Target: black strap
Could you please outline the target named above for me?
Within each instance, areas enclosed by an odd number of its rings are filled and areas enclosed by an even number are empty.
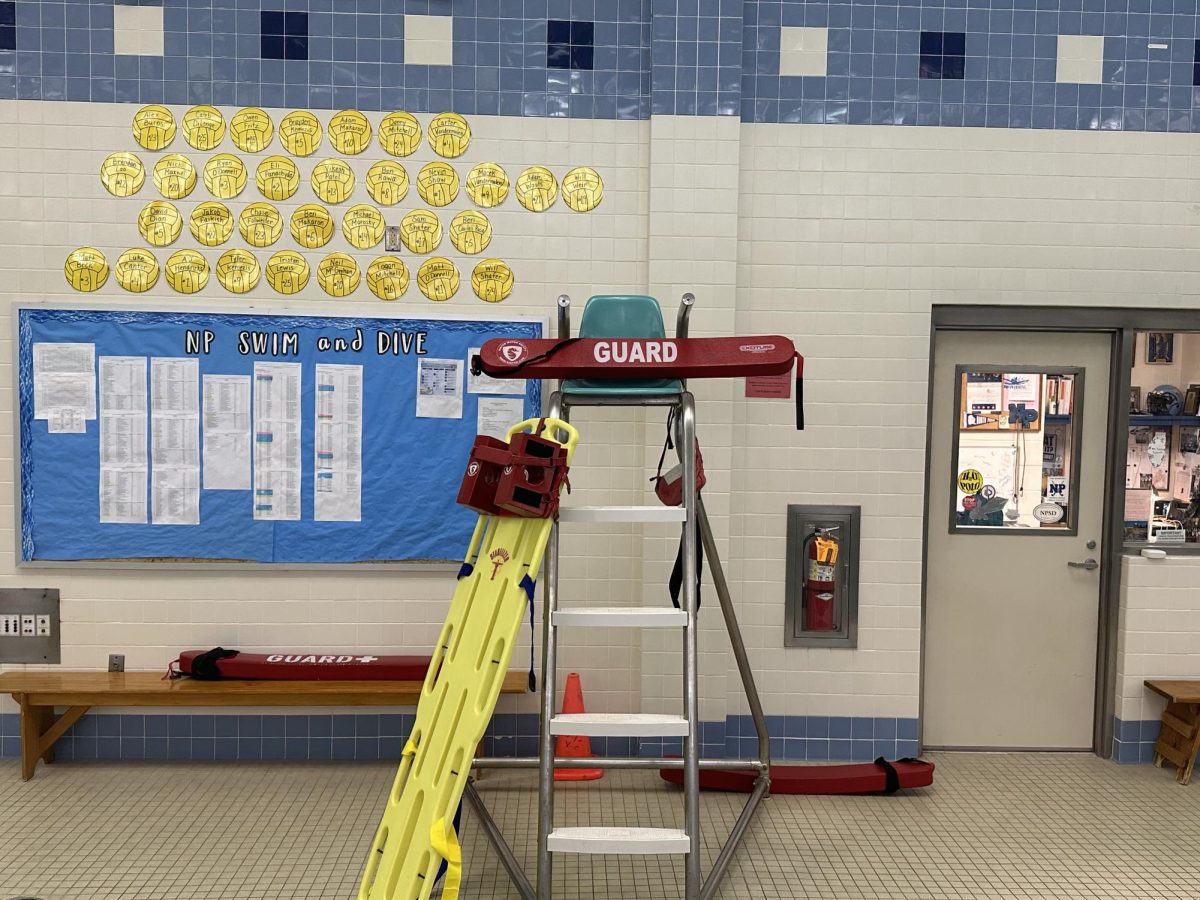
[[[679,598],[683,581],[683,564],[684,538],[682,533],[674,565],[669,580],[669,589],[672,602],[676,609],[681,608]],[[703,572],[703,562],[704,556],[703,543],[697,533],[696,550],[697,564],[696,585],[697,611],[701,604],[701,584]],[[699,498],[699,492],[697,492],[697,501]],[[682,527],[686,530],[686,524]]]
[[[874,761],[875,765],[879,766],[884,769],[885,777],[885,783],[884,794],[893,794],[900,790],[901,785],[898,771],[892,763],[887,761],[884,757],[879,757]],[[921,760],[914,758],[902,758],[895,761],[899,763],[914,763],[921,762]]]
[[[535,653],[534,648],[535,638],[534,605],[535,582],[526,572],[518,585],[527,593],[531,634],[530,655],[530,666],[528,676],[528,686],[531,693],[537,691],[537,682],[535,670]]]
[[[200,680],[219,680],[225,677],[220,671],[217,665],[219,660],[237,656],[239,651],[217,647],[194,658],[192,662],[190,676]]]
[[[804,430],[805,426],[804,418],[803,399],[803,379],[798,371],[795,381],[796,430]]]

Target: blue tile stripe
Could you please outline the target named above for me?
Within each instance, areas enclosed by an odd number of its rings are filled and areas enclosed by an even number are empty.
[[[740,115],[743,121],[1193,132],[1200,130],[1200,86],[1193,85],[1200,10],[1192,0],[671,0],[408,0],[386,5],[374,0],[325,0],[271,0],[268,11],[308,17],[307,58],[263,58],[262,3],[236,0],[141,0],[164,8],[164,56],[115,55],[112,0],[0,0],[0,98],[365,109],[616,119],[644,119],[652,115]],[[404,14],[453,14],[453,61],[449,66],[405,64]],[[824,76],[780,76],[781,29],[794,26],[828,28],[827,68]],[[548,20],[594,21],[593,70],[547,67]],[[1103,36],[1102,84],[1056,84],[1058,35]],[[919,78],[922,31],[965,34],[963,79]]]
[[[1143,764],[1152,762],[1153,750],[1160,728],[1160,720],[1122,720],[1114,717],[1114,734],[1112,758],[1116,762],[1124,764]]]
[[[58,760],[120,759],[133,760],[397,760],[414,722],[413,714],[236,715],[94,714],[86,715],[54,745]],[[917,755],[917,719],[781,716],[768,718],[774,761],[868,760],[881,756],[896,758]],[[538,716],[534,714],[497,714],[484,737],[484,754],[491,756],[537,756],[538,746]],[[757,744],[750,716],[733,716],[724,721],[701,723],[702,754],[709,758],[757,756]],[[681,739],[592,738],[592,752],[602,756],[648,756],[679,755],[682,751]],[[19,715],[0,714],[0,758],[20,757]]]

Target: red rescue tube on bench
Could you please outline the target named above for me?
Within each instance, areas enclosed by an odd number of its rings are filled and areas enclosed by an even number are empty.
[[[423,681],[430,664],[430,656],[377,656],[370,654],[317,654],[301,653],[255,654],[215,648],[211,650],[190,650],[179,654],[178,674],[207,679],[282,680],[386,680]]]

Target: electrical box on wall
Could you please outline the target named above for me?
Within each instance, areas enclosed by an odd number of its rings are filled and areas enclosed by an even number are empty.
[[[60,662],[60,594],[58,589],[11,588],[0,590],[0,663],[47,663],[56,664]]]
[[[857,642],[860,506],[789,505],[787,520],[787,551],[784,647],[855,647]]]

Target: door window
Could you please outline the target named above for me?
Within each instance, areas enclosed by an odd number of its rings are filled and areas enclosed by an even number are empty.
[[[950,530],[957,533],[1023,533],[1072,534],[1076,532],[1075,486],[1078,481],[1078,439],[1081,417],[1083,372],[1079,369],[968,365],[956,367],[956,426],[954,438]]]

